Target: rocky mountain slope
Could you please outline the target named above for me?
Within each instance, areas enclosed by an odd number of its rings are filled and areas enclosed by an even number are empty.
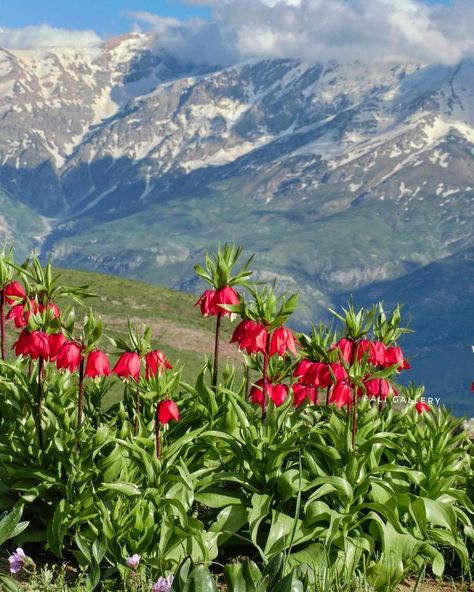
[[[187,65],[154,50],[153,36],[134,34],[109,40],[98,48],[58,48],[0,52],[0,238],[13,242],[21,255],[35,246],[59,264],[144,279],[190,291],[197,290],[191,269],[206,247],[213,248],[218,241],[236,240],[257,253],[258,276],[278,279],[285,289],[300,289],[304,305],[298,321],[303,324],[324,316],[325,307],[354,292],[360,302],[379,294],[390,301],[406,300],[416,313],[417,337],[413,355],[425,355],[421,379],[437,376],[450,397],[464,398],[474,372],[468,367],[472,334],[472,282],[467,281],[472,268],[474,193],[474,62],[466,60],[454,67],[407,64],[325,64],[278,60],[247,62],[224,68]],[[454,382],[440,368],[439,357],[424,350],[437,336]],[[428,284],[436,295],[429,312],[423,305]],[[440,269],[454,269],[441,290]],[[435,325],[438,318],[447,320],[445,329]]]

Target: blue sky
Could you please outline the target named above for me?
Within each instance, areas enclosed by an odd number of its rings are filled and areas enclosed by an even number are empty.
[[[93,29],[101,35],[108,36],[129,31],[132,23],[131,19],[126,16],[127,11],[147,11],[161,15],[185,19],[193,17],[210,18],[212,13],[209,7],[187,4],[178,0],[81,0],[71,3],[61,0],[18,0],[4,4],[1,9],[0,18],[0,26],[9,27],[21,27],[32,25],[48,24],[55,27],[73,29]],[[429,4],[449,3],[449,0],[423,0]]]
[[[187,5],[175,0],[110,0],[79,0],[73,3],[69,3],[64,0],[17,0],[6,4],[1,8],[0,19],[0,26],[9,27],[22,27],[30,25],[48,24],[55,27],[77,29],[93,29],[102,35],[106,36],[129,31],[131,26],[131,20],[125,16],[127,11],[147,11],[166,16],[185,18],[196,16],[203,18],[210,18],[211,12],[208,7]]]

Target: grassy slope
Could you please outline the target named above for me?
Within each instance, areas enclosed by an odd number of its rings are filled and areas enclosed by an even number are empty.
[[[105,324],[105,333],[111,336],[120,336],[127,339],[128,333],[127,319],[129,318],[140,327],[146,325],[151,326],[153,338],[152,346],[161,349],[167,356],[174,367],[183,366],[182,380],[193,383],[205,360],[206,355],[213,355],[215,319],[211,318],[202,318],[199,308],[194,306],[197,297],[144,283],[112,276],[66,269],[54,268],[61,276],[61,282],[65,285],[89,285],[89,291],[99,296],[87,300],[83,312],[80,306],[76,305],[77,326],[80,327],[82,316],[90,305]],[[225,318],[222,323],[221,370],[228,360],[239,367],[241,358],[236,348],[227,344],[234,326]],[[101,345],[112,354],[113,350],[104,338]],[[13,342],[13,337],[10,333],[8,341]]]

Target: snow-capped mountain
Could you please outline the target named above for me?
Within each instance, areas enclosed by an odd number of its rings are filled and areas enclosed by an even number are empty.
[[[52,254],[57,263],[145,278],[179,288],[195,289],[191,267],[204,248],[225,240],[236,240],[258,253],[260,277],[278,276],[283,287],[301,290],[307,320],[342,295],[357,289],[361,297],[376,284],[398,285],[415,272],[441,261],[455,261],[456,270],[472,261],[474,196],[474,62],[466,60],[454,67],[407,64],[366,64],[304,63],[291,60],[259,60],[226,67],[206,67],[184,64],[154,49],[155,39],[151,35],[133,34],[109,40],[97,48],[45,48],[38,50],[0,51],[0,235],[21,251],[35,247]],[[451,285],[452,297],[468,304],[472,295]],[[449,307],[448,296],[439,305]]]

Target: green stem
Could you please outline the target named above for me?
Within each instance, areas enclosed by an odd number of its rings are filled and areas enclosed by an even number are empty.
[[[159,412],[159,404],[157,404],[155,420],[155,433],[156,451],[156,455],[159,460],[161,457],[161,437],[159,420],[158,416]]]
[[[352,447],[355,452],[355,443],[357,427],[357,399],[356,390],[353,386],[353,395],[352,399],[353,409],[353,413],[352,434]]]
[[[5,318],[4,314],[5,298],[5,294],[3,288],[0,292],[0,329],[1,351],[1,359],[6,361],[5,338]]]
[[[220,330],[222,314],[220,312],[217,314],[216,321],[215,337],[214,352],[213,369],[212,380],[212,387],[215,392],[217,388],[218,377],[219,355],[219,344]]]
[[[135,395],[135,411],[134,432],[134,436],[137,436],[139,431],[139,420],[140,412],[141,408],[140,393],[139,385],[137,383],[137,387]]]
[[[36,429],[37,437],[40,449],[44,448],[43,436],[42,421],[42,409],[43,387],[43,374],[44,362],[43,358],[39,357],[38,360],[38,376],[37,378],[38,382],[36,404]]]
[[[77,419],[77,424],[78,430],[82,427],[83,421],[84,399],[84,360],[82,357],[79,367],[79,381],[78,396]],[[77,449],[80,450],[81,444],[79,438],[77,444]]]

